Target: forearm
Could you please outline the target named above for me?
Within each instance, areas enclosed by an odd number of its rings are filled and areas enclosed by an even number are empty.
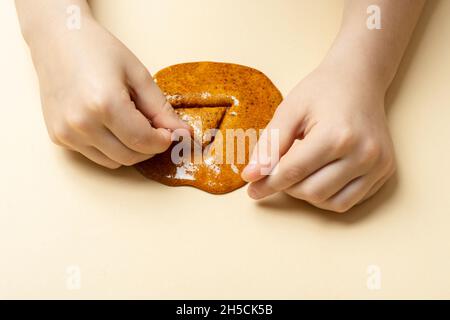
[[[341,29],[324,63],[342,64],[344,72],[352,72],[361,78],[361,82],[367,81],[383,90],[388,88],[394,77],[426,0],[346,0],[345,7]],[[366,11],[370,5],[379,6],[381,15],[381,29],[368,29],[367,20],[371,14]]]
[[[42,35],[45,37],[52,35],[62,34],[67,31],[67,21],[69,14],[67,11],[70,6],[77,6],[80,10],[81,18],[92,17],[87,0],[15,0],[19,20],[25,40],[29,43],[34,39],[38,38]]]

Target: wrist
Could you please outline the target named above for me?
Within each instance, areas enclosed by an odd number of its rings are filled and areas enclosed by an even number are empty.
[[[86,0],[46,0],[42,1],[38,0],[32,4],[27,0],[16,0],[16,5],[22,34],[27,44],[31,47],[38,43],[45,42],[47,46],[55,38],[63,35],[69,31],[72,24],[78,19],[81,27],[83,23],[94,19],[91,13],[90,8]]]
[[[349,78],[353,80],[361,86],[370,87],[373,91],[384,95],[389,87],[395,73],[394,68],[387,62],[376,56],[376,52],[372,52],[360,42],[354,39],[347,39],[344,37],[338,37],[322,62],[320,66],[324,68],[331,68],[343,77]]]

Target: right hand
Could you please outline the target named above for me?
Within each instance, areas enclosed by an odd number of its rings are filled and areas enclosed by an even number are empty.
[[[171,143],[171,130],[190,128],[179,119],[143,64],[118,40],[92,19],[84,19],[82,29],[58,34],[49,33],[37,36],[29,43],[39,78],[44,118],[52,141],[59,145],[81,153],[91,160],[103,166],[113,169],[124,165],[129,166],[147,159],[168,149]]]

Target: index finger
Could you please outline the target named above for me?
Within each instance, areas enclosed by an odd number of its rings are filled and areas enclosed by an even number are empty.
[[[172,130],[181,129],[191,130],[190,126],[183,122],[174,111],[173,107],[167,100],[165,96],[153,79],[149,72],[142,66],[137,67],[133,65],[128,71],[129,84],[133,91],[133,99],[136,103],[136,107],[148,118],[152,120],[153,125],[157,128],[164,128]]]
[[[168,149],[171,144],[171,135],[170,131],[162,128],[157,129],[152,127],[150,121],[136,108],[125,89],[120,99],[108,106],[108,115],[104,117],[104,125],[126,146],[132,150],[145,154],[151,155],[163,152]]]
[[[301,181],[319,169],[339,158],[340,156],[336,149],[332,147],[332,139],[319,130],[314,130],[303,140],[296,140],[292,146],[280,160],[276,167],[277,172],[262,179],[250,184],[248,191],[249,195],[255,199],[260,199],[280,191],[284,190]]]

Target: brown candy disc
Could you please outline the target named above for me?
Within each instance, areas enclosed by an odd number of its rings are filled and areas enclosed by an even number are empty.
[[[282,99],[280,92],[264,74],[252,68],[234,64],[207,62],[198,62],[175,65],[164,69],[155,75],[155,80],[181,119],[193,127],[193,135],[198,144],[196,151],[201,150],[199,158],[185,156],[181,163],[175,164],[171,156],[177,141],[165,152],[135,166],[146,177],[171,186],[189,185],[214,194],[223,194],[234,190],[246,184],[239,175],[248,162],[251,144],[248,138],[242,141],[230,134],[234,132],[241,133],[255,132],[259,134],[261,129],[265,128]],[[214,137],[209,129],[218,129]],[[238,149],[238,143],[244,143],[242,149]],[[244,154],[243,158],[238,155],[243,150]],[[229,146],[234,140],[234,146]]]

